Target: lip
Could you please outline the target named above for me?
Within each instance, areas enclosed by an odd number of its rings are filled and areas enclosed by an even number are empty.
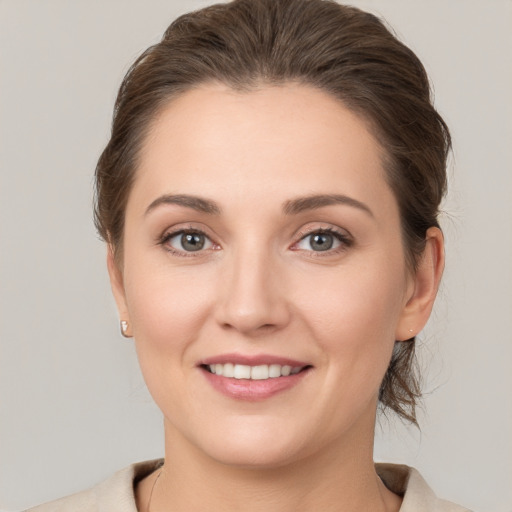
[[[294,367],[301,367],[312,366],[310,363],[275,355],[265,354],[247,355],[236,353],[229,353],[207,358],[199,362],[198,366],[217,364],[222,364],[231,363],[252,366],[278,364],[282,366],[287,365]]]
[[[309,374],[312,369],[312,364],[280,356],[266,354],[250,355],[234,354],[224,354],[205,359],[198,364],[199,368],[209,384],[218,392],[232,399],[247,401],[262,401],[289,390],[299,384],[305,376]],[[264,380],[238,379],[225,377],[211,373],[205,368],[209,365],[227,363],[239,364],[252,366],[276,364],[305,368],[298,373]]]

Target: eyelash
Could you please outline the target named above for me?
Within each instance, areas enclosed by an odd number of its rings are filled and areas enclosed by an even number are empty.
[[[203,249],[196,251],[184,251],[173,248],[173,247],[167,243],[172,239],[178,236],[186,234],[195,234],[204,236],[214,247],[217,246],[206,233],[202,230],[197,228],[190,227],[185,229],[177,229],[179,230],[164,233],[158,242],[165,250],[174,255],[181,257],[197,257],[203,254],[208,249],[204,250]],[[217,250],[211,248],[208,250]]]
[[[181,257],[197,257],[204,254],[207,250],[217,250],[218,244],[215,244],[207,234],[203,230],[191,227],[184,229],[179,229],[175,231],[167,232],[158,240],[158,244],[162,246],[165,250],[174,255]],[[332,227],[316,228],[302,232],[297,233],[298,240],[292,245],[292,250],[299,251],[302,249],[293,248],[308,237],[315,235],[320,235],[324,234],[331,235],[340,243],[340,246],[334,249],[328,249],[324,251],[315,251],[311,250],[307,251],[314,257],[325,257],[342,252],[353,245],[353,239],[347,234]],[[169,245],[169,241],[174,238],[184,234],[196,234],[204,236],[213,246],[213,248],[203,249],[196,251],[186,251],[178,250]]]
[[[343,232],[333,227],[327,227],[325,228],[314,228],[297,234],[298,241],[293,244],[294,247],[309,237],[316,235],[320,235],[325,234],[333,236],[340,244],[340,246],[334,249],[328,249],[324,251],[317,251],[309,250],[310,255],[314,257],[326,257],[334,255],[344,251],[351,247],[353,244],[353,239],[345,232]],[[293,249],[299,252],[300,249]]]

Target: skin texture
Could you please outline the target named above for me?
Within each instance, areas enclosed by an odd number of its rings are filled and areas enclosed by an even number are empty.
[[[296,83],[239,93],[219,84],[208,84],[188,92],[169,103],[153,123],[142,152],[136,178],[127,206],[122,265],[118,266],[109,250],[108,265],[120,317],[128,321],[146,383],[165,418],[166,462],[152,499],[151,512],[162,510],[330,510],[399,510],[400,499],[384,487],[374,472],[372,457],[377,396],[395,341],[408,339],[425,325],[431,310],[443,268],[443,239],[438,228],[428,230],[426,250],[415,276],[406,266],[397,202],[385,180],[381,148],[362,120],[326,93]],[[203,359],[228,353],[281,356],[305,362],[312,367],[295,386],[263,400],[249,401],[225,396],[212,387],[199,364]],[[291,200],[312,195],[340,194],[365,206],[337,203],[293,213],[285,211]],[[216,202],[217,214],[166,202],[147,208],[165,195],[188,195]],[[313,251],[310,233],[331,229],[343,237],[329,251]],[[180,243],[180,229],[206,234],[204,250],[186,252]],[[140,510],[145,510],[154,474],[137,488]]]

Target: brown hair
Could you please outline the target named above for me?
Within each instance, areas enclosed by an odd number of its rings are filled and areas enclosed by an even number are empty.
[[[424,248],[426,229],[437,225],[438,209],[446,188],[446,160],[450,145],[450,136],[446,125],[432,105],[429,81],[424,68],[413,52],[394,37],[378,17],[353,7],[343,6],[331,0],[236,0],[226,4],[218,4],[181,16],[169,26],[160,42],[146,50],[130,68],[121,85],[115,104],[111,137],[97,164],[96,183],[95,223],[102,238],[110,243],[119,259],[122,248],[125,207],[137,167],[137,158],[150,124],[164,104],[181,93],[206,82],[219,81],[238,91],[249,91],[261,85],[277,85],[292,81],[316,87],[331,94],[369,122],[375,135],[385,150],[384,164],[388,181],[396,197],[400,211],[404,245],[409,265],[414,269]],[[379,402],[416,424],[415,406],[421,394],[415,367],[415,344],[413,338],[407,342],[397,342],[389,367],[381,386]]]

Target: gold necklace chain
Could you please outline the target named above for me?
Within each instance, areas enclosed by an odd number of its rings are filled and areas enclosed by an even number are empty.
[[[152,485],[148,501],[146,509],[146,512],[150,512],[150,507],[153,494],[156,484],[162,473],[163,469],[162,467],[159,472],[157,476],[154,481],[153,485]]]

